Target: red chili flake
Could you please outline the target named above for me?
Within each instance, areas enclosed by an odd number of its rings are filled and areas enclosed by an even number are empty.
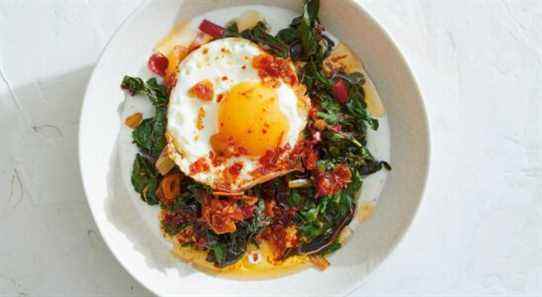
[[[225,29],[222,27],[205,19],[200,23],[199,28],[199,30],[212,36],[216,38],[221,37],[225,34],[224,33]]]
[[[206,158],[202,157],[200,158],[189,166],[190,174],[193,175],[197,174],[201,172],[206,172],[209,170],[209,166],[207,162]]]
[[[318,154],[317,153],[314,149],[310,148],[306,148],[305,151],[304,164],[307,170],[313,170],[317,168],[317,162],[319,158]]]
[[[228,80],[228,77],[227,76],[223,76],[222,78],[221,76],[222,81],[224,81]]]
[[[211,101],[214,95],[214,90],[212,82],[208,80],[204,80],[197,83],[189,90],[189,95],[194,96],[203,101]]]
[[[244,215],[242,211],[234,200],[224,200],[210,196],[203,199],[202,212],[202,218],[215,233],[219,234],[230,233],[236,231],[236,222],[240,221],[244,219]]]
[[[331,172],[317,172],[315,178],[315,182],[317,190],[316,196],[319,197],[328,195],[332,195],[336,193],[346,186],[351,180],[351,172],[348,166],[344,164],[337,165]]]
[[[239,175],[243,167],[243,163],[239,162],[237,162],[233,164],[228,168],[229,173],[233,176],[235,177]]]
[[[286,226],[282,224],[273,224],[265,229],[262,233],[261,237],[268,241],[271,246],[273,251],[273,255],[276,260],[282,259],[285,255],[287,249],[295,247],[299,245],[299,237],[297,233],[297,228],[291,225]]]
[[[348,100],[348,89],[344,80],[340,79],[337,79],[333,85],[332,87],[332,91],[334,96],[336,100],[342,104],[345,104]]]
[[[245,65],[243,65],[242,68],[244,70],[248,67]]]
[[[277,148],[273,150],[267,150],[264,155],[260,157],[259,162],[263,167],[267,168],[271,168],[276,165],[276,164],[279,159],[279,158],[284,151],[284,149],[278,148]]]
[[[224,94],[218,94],[217,99],[218,104],[220,102],[221,102],[224,97]]]
[[[157,52],[157,53],[152,54],[148,61],[148,66],[149,70],[160,76],[164,76],[169,62],[168,63],[168,58],[161,53]]]
[[[271,78],[281,78],[287,83],[291,85],[297,83],[297,77],[290,64],[288,60],[272,56],[272,55],[263,54],[258,56],[254,57],[252,63],[254,68],[258,70],[258,74],[262,79]]]

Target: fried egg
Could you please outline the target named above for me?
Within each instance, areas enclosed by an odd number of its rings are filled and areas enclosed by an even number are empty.
[[[240,38],[226,38],[210,42],[191,52],[179,65],[177,83],[171,93],[168,108],[167,138],[169,155],[183,172],[197,181],[208,185],[217,191],[235,193],[289,172],[299,166],[293,162],[285,161],[290,153],[301,139],[311,101],[304,94],[305,87],[297,82],[294,65],[289,61],[283,60],[287,71],[294,75],[294,79],[277,78],[270,80],[262,75],[262,69],[255,67],[254,60],[269,55],[256,44],[248,40]],[[265,167],[262,160],[274,163]]]

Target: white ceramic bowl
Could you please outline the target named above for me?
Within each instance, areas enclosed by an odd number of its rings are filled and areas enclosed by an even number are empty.
[[[375,269],[392,250],[405,233],[411,222],[421,201],[429,163],[429,138],[427,121],[421,96],[415,81],[402,55],[384,30],[354,1],[321,0],[321,19],[329,31],[346,43],[364,60],[367,69],[379,92],[387,111],[391,133],[391,163],[393,167],[373,218],[358,227],[349,243],[331,258],[332,265],[324,273],[311,269],[279,279],[252,281],[240,281],[217,278],[197,271],[173,258],[170,252],[144,222],[129,196],[125,185],[122,181],[116,146],[121,124],[118,110],[125,97],[118,85],[123,74],[139,73],[154,45],[176,22],[218,8],[251,4],[263,4],[297,10],[301,7],[301,0],[158,0],[146,2],[126,21],[108,45],[96,67],[86,93],[81,117],[79,147],[81,173],[89,205],[103,238],[121,264],[136,279],[157,295],[200,296],[226,295],[231,296],[314,296],[345,295],[359,285],[368,274]]]

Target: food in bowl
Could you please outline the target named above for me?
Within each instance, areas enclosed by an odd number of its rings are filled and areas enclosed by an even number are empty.
[[[125,119],[126,126],[132,129],[133,142],[140,149],[133,164],[131,179],[134,189],[147,204],[161,206],[160,219],[162,234],[173,243],[176,255],[204,270],[229,275],[252,275],[275,276],[294,271],[311,264],[323,270],[329,265],[326,257],[344,245],[351,231],[347,226],[357,213],[363,218],[373,210],[370,203],[362,209],[357,208],[358,195],[366,177],[382,170],[392,169],[386,161],[376,159],[369,149],[368,135],[379,128],[379,117],[383,116],[384,110],[374,86],[365,72],[359,58],[345,45],[328,33],[318,19],[319,1],[306,0],[302,15],[293,19],[287,28],[270,28],[263,12],[254,10],[246,11],[225,23],[218,24],[207,19],[198,20],[197,31],[186,25],[176,29],[158,45],[148,61],[148,68],[156,75],[145,82],[141,78],[125,76],[120,86],[131,95],[146,95],[154,107],[154,117],[143,119],[142,113],[135,113]]]

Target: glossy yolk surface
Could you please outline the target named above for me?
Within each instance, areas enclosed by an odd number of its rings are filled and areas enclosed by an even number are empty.
[[[266,151],[274,149],[281,145],[283,141],[288,134],[289,126],[286,116],[280,111],[277,95],[277,89],[265,86],[259,82],[244,82],[233,86],[220,102],[218,109],[218,133],[211,137],[211,145],[214,151],[220,154],[230,150],[232,146],[236,146],[250,156],[262,156]]]

